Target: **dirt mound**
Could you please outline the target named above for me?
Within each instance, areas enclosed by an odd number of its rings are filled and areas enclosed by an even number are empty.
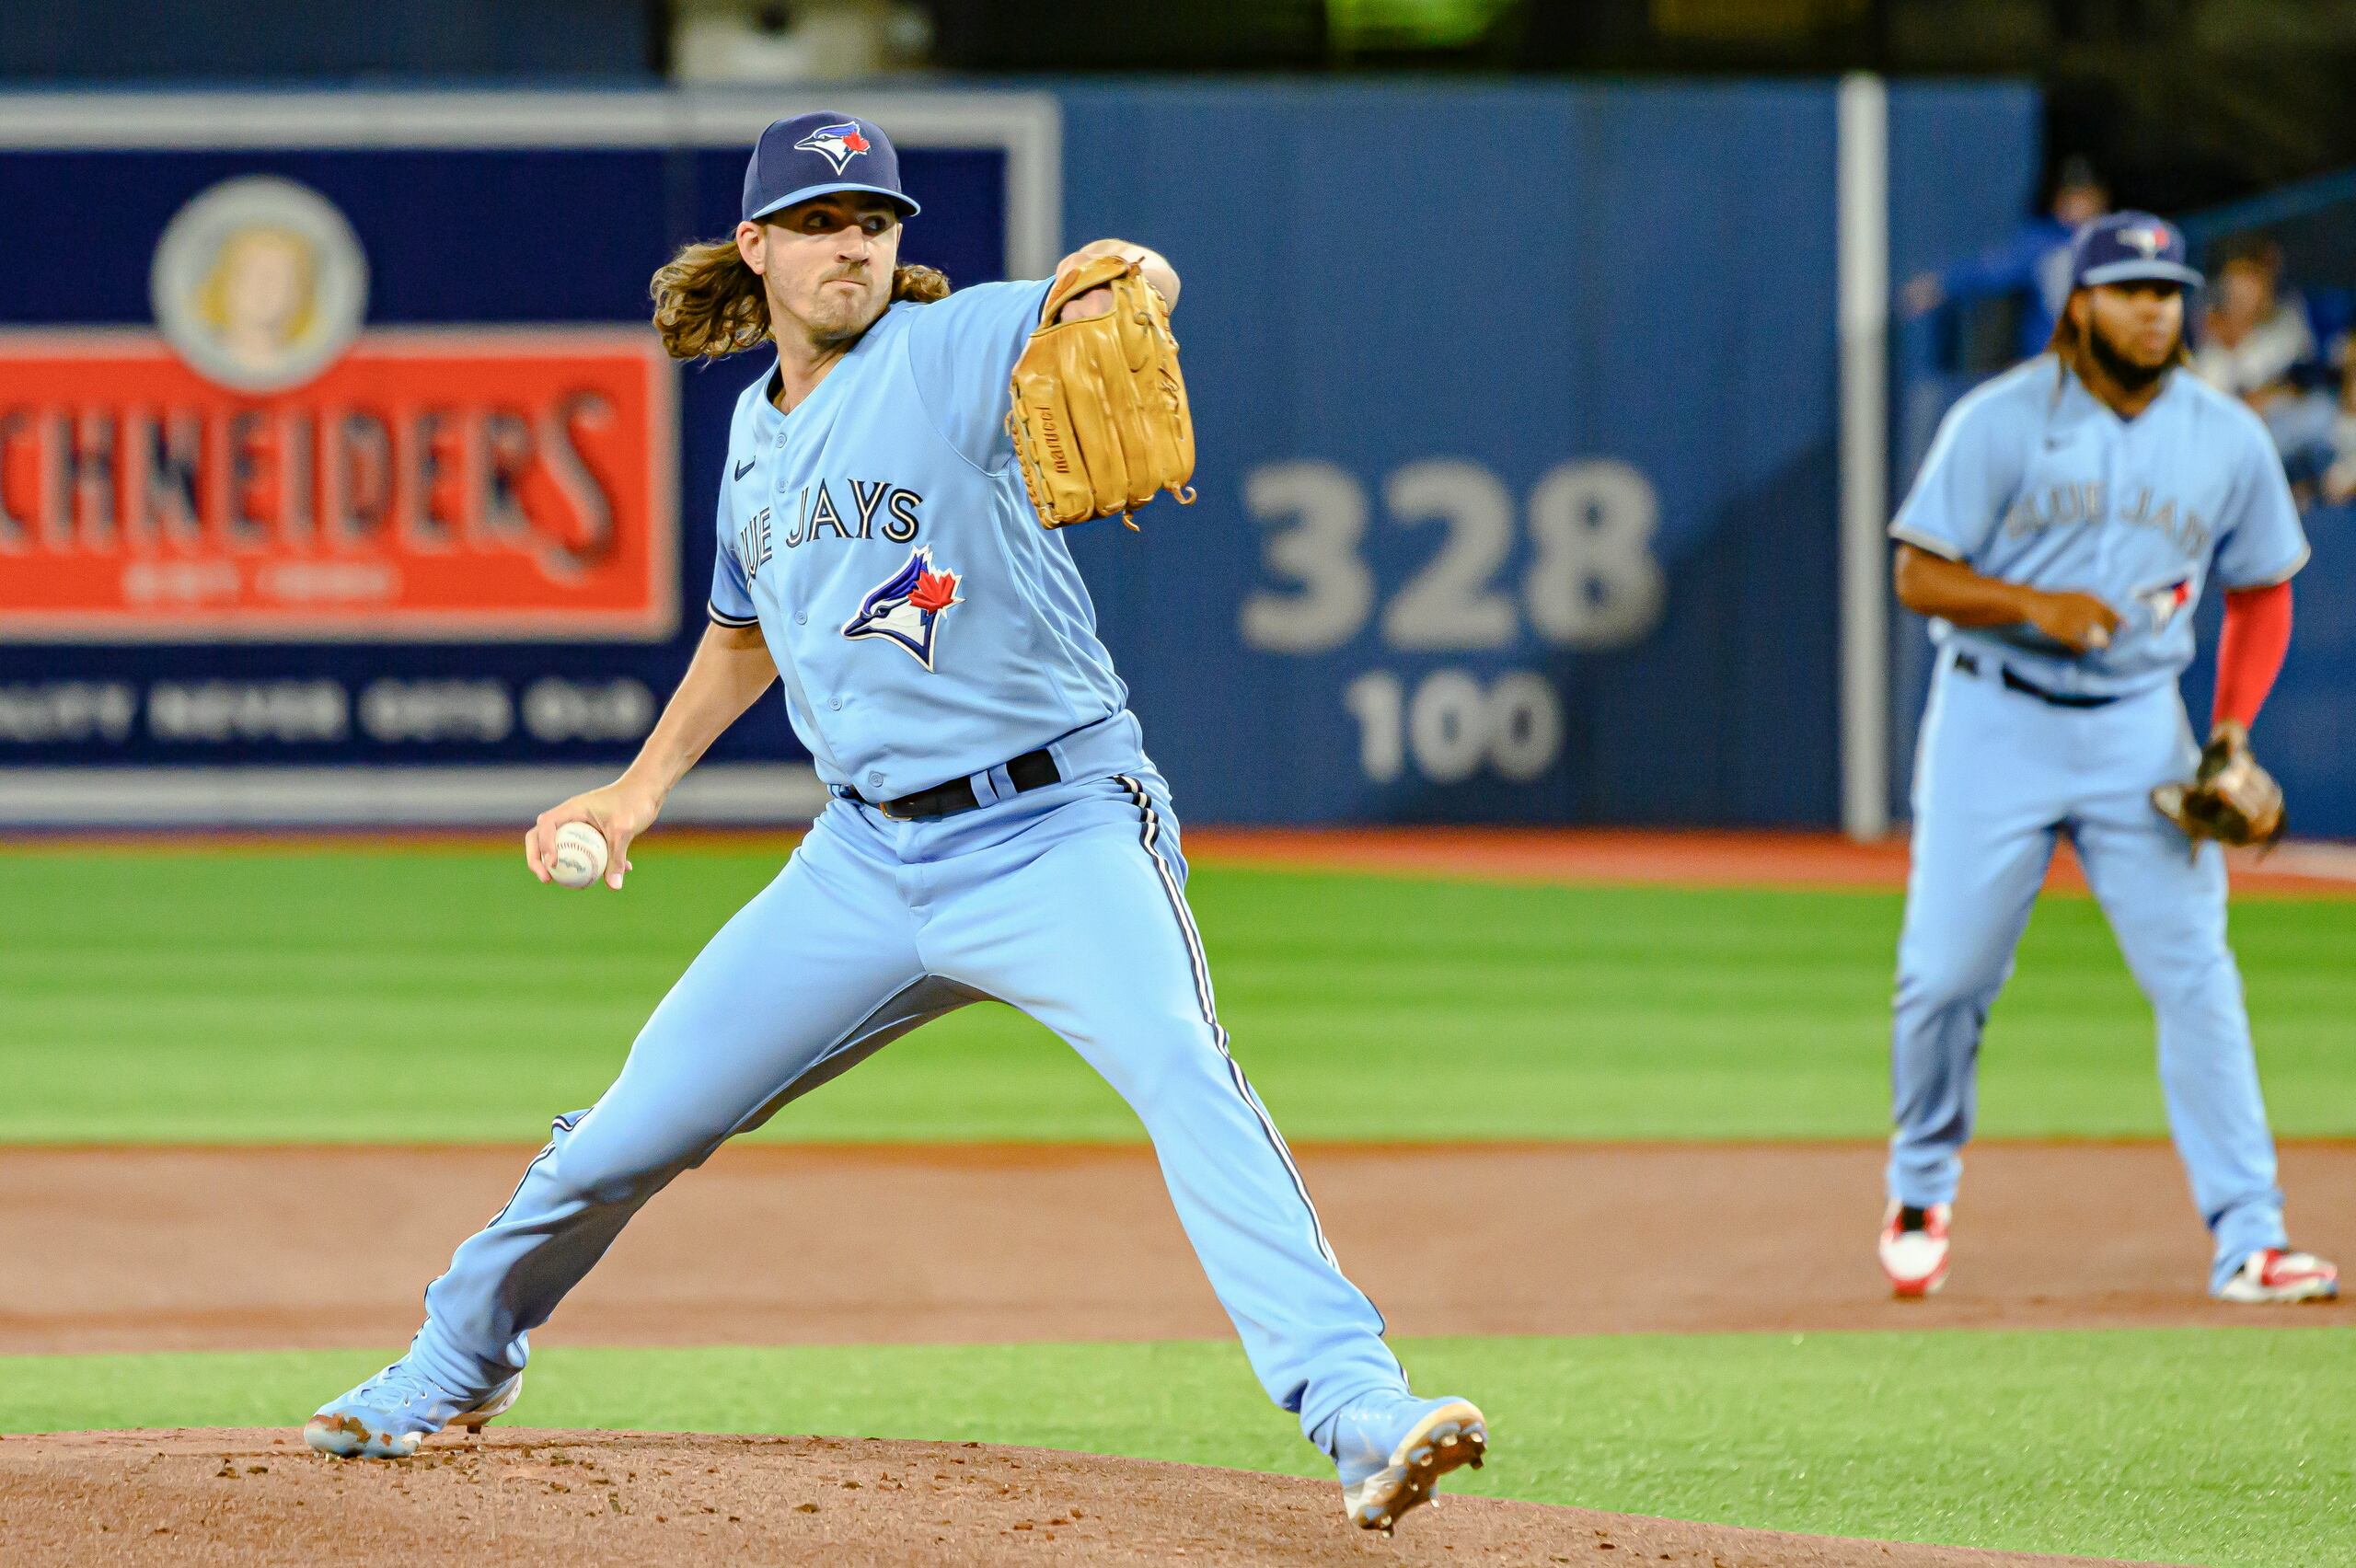
[[[438,1438],[414,1460],[387,1465],[323,1459],[286,1432],[221,1430],[48,1435],[0,1442],[0,1556],[19,1568],[108,1561],[161,1564],[301,1564],[489,1559],[506,1564],[708,1568],[716,1562],[849,1564],[1212,1562],[1224,1564],[1422,1563],[1669,1563],[1692,1568],[1954,1568],[2088,1562],[1749,1531],[1490,1499],[1446,1497],[1387,1539],[1350,1528],[1331,1483],[1207,1468],[975,1445],[821,1438],[493,1430],[479,1443]]]

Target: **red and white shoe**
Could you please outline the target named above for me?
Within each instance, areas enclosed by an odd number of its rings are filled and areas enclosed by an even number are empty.
[[[2269,1304],[2327,1300],[2339,1296],[2337,1266],[2311,1254],[2276,1247],[2250,1253],[2241,1268],[2213,1293],[2218,1300],[2245,1304]]]
[[[1921,1298],[1938,1292],[1948,1273],[1950,1205],[1943,1204],[1914,1211],[1920,1217],[1920,1226],[1906,1226],[1907,1213],[1894,1201],[1888,1207],[1877,1248],[1881,1267],[1891,1283],[1894,1296],[1902,1299]]]

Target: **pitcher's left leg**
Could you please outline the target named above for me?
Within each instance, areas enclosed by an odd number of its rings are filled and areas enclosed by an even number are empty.
[[[1184,897],[1184,865],[1160,788],[1133,778],[1059,788],[1059,803],[1004,845],[956,857],[918,942],[929,971],[1019,1007],[1067,1039],[1135,1109],[1153,1143],[1178,1216],[1267,1393],[1338,1466],[1346,1514],[1362,1528],[1387,1530],[1451,1469],[1482,1461],[1488,1438],[1483,1412],[1462,1399],[1415,1400],[1384,1339],[1380,1313],[1339,1268],[1288,1149],[1227,1046],[1199,938]]]
[[[2194,852],[2183,836],[2150,804],[2147,790],[2169,777],[2189,777],[2196,756],[2173,689],[2120,702],[2117,715],[2102,714],[2106,725],[2165,724],[2157,741],[2133,745],[2139,755],[2120,758],[2118,780],[2130,786],[2085,798],[2076,811],[2075,839],[2085,871],[2131,971],[2157,1014],[2159,1070],[2174,1138],[2188,1172],[2193,1197],[2216,1243],[2210,1289],[2217,1291],[2253,1252],[2287,1245],[2275,1151],[2260,1088],[2241,978],[2227,941],[2227,876],[2222,851],[2212,843]],[[2132,711],[2165,704],[2160,718]]]
[[[1177,1213],[1270,1398],[1301,1415],[1305,1432],[1358,1393],[1404,1388],[1376,1308],[1339,1270],[1289,1151],[1229,1050],[1216,1016],[1209,977],[1181,891],[1182,866],[1165,832],[1157,847],[1149,807],[1131,804],[1112,783],[1068,788],[1075,796],[1009,848],[965,855],[954,891],[944,888],[918,942],[929,970],[1019,1007],[1067,1039],[1130,1103],[1152,1140]]]

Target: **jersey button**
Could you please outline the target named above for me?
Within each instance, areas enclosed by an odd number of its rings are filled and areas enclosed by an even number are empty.
[[[829,699],[829,708],[835,710],[840,710],[843,706],[842,698],[837,696]]]
[[[796,625],[806,625],[808,618],[807,612],[797,612],[795,618]]]
[[[884,780],[884,777],[879,770],[871,773],[867,776],[870,787],[879,789],[883,787]]]

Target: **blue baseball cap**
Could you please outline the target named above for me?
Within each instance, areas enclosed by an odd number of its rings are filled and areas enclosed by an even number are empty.
[[[2201,273],[2188,264],[2185,237],[2176,226],[2149,213],[2128,211],[2096,218],[2077,229],[2071,245],[2072,288],[2143,281],[2168,282],[2186,287],[2199,287],[2205,282]]]
[[[921,208],[901,190],[895,150],[883,131],[868,121],[823,110],[775,121],[758,138],[747,166],[743,189],[742,219],[752,222],[800,202],[828,193],[850,191],[883,195],[902,207],[904,216],[914,216]]]

